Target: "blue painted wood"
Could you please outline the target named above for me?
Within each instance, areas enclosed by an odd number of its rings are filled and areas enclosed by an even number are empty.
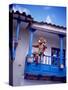
[[[29,50],[28,55],[31,56],[32,54],[32,45],[33,37],[33,33],[34,32],[30,31],[29,43]]]
[[[20,21],[18,21],[17,24],[16,35],[16,41],[18,41],[19,37],[20,25]]]
[[[64,36],[60,35],[60,65],[63,64],[63,37]]]
[[[31,56],[32,54],[32,48],[33,38],[33,34],[35,30],[36,29],[30,28],[29,31],[29,48],[28,55]]]
[[[13,60],[15,60],[16,53],[16,49],[17,45],[15,48],[15,44],[19,43],[18,42],[19,37],[20,25],[20,21],[17,21],[16,34],[16,40],[14,40],[13,51]]]
[[[65,68],[62,70],[58,67],[50,65],[38,64],[37,66],[35,63],[32,63],[28,65],[27,63],[26,70],[25,72],[32,75],[36,75],[49,76],[55,76],[62,77],[66,76],[66,68]]]

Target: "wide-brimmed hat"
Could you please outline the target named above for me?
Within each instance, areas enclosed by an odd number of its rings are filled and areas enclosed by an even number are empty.
[[[38,41],[38,43],[47,43],[46,39],[45,39],[42,37],[40,37]]]

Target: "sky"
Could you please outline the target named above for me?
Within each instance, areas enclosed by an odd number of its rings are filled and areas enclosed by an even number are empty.
[[[22,12],[26,12],[27,16],[29,14],[33,17],[35,21],[41,22],[41,21],[54,24],[57,25],[58,25],[66,27],[66,7],[60,7],[56,6],[58,7],[54,6],[49,6],[43,5],[45,6],[41,5],[33,5],[19,4],[13,4],[13,7],[14,11],[18,11],[17,10],[22,13]]]

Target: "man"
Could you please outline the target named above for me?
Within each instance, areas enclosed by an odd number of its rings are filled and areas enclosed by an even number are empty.
[[[41,56],[42,58],[45,54],[44,53],[47,47],[46,48],[47,41],[42,37],[40,37],[38,41],[38,45],[33,45],[33,47],[38,48],[38,53],[37,51],[34,55],[35,62],[38,63],[40,59],[40,63],[41,61]]]

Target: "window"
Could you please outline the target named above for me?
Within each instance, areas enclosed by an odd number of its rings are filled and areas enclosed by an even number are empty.
[[[60,64],[60,49],[58,48],[51,48],[51,53],[52,59],[51,57],[52,61],[52,64],[55,65],[59,66]],[[63,50],[63,61],[65,67],[65,50]]]

